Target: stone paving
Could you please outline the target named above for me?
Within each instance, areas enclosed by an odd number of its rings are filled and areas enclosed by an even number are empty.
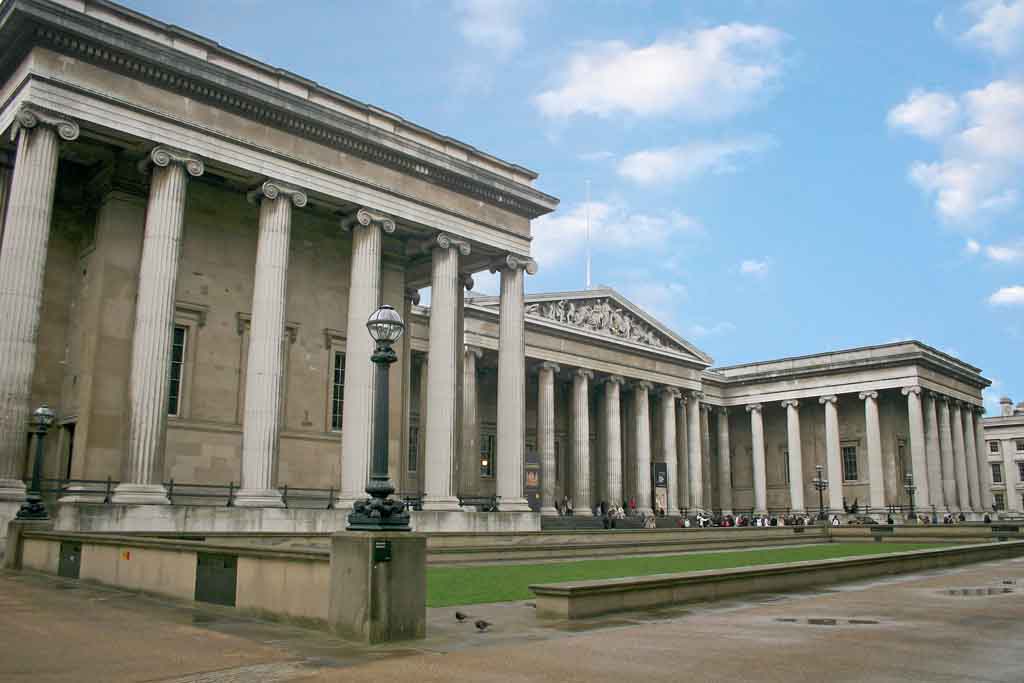
[[[495,623],[486,633],[478,633],[471,623],[456,623],[453,608],[429,610],[429,638],[414,643],[369,647],[352,644],[313,630],[241,617],[230,608],[178,603],[41,575],[0,573],[0,681],[143,681],[220,683],[230,681],[343,681],[347,680],[486,681],[904,681],[1022,681],[1024,671],[1024,558],[840,586],[798,594],[754,596],[749,599],[612,616],[573,623],[537,621],[529,602],[469,606],[463,611]]]

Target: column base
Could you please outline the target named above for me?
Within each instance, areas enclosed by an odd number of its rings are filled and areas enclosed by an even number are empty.
[[[22,481],[15,479],[0,479],[0,501],[8,501],[21,502],[25,500],[26,496],[26,487]]]
[[[653,508],[651,507],[640,506],[638,505],[635,510],[636,512],[636,516],[653,515]]]
[[[462,510],[457,497],[451,496],[424,496],[421,508],[425,511],[457,511]]]
[[[547,507],[542,507],[539,513],[543,516],[558,516],[559,514],[558,510],[552,506]]]
[[[533,512],[525,498],[505,498],[499,497],[498,502],[498,510],[505,512]]]
[[[578,508],[573,511],[573,517],[593,517],[593,512],[590,508],[580,509]]]
[[[667,508],[664,516],[668,516],[672,517],[676,516],[680,516],[681,514],[680,510],[676,508]]]
[[[112,498],[112,503],[119,504],[147,504],[166,505],[170,504],[165,487],[161,484],[148,485],[143,484],[120,483],[114,490],[114,494]]]
[[[281,508],[285,507],[281,492],[276,489],[240,489],[234,493],[233,501],[233,505],[237,507],[266,507]]]

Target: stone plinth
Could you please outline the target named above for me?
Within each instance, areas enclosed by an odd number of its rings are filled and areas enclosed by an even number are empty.
[[[415,532],[457,532],[480,533],[511,532],[541,532],[541,517],[539,513],[506,511],[488,512],[424,510],[411,512],[411,526]]]
[[[405,532],[356,532],[340,532],[332,537],[328,618],[329,629],[340,636],[362,642],[373,643],[425,638],[426,632],[426,537],[421,534]],[[390,557],[385,560],[379,558],[382,551]]]
[[[21,534],[27,531],[46,531],[52,529],[54,525],[53,520],[20,520],[14,519],[5,525],[6,535],[6,544],[2,567],[9,570],[18,570],[22,569],[23,545],[21,541]]]

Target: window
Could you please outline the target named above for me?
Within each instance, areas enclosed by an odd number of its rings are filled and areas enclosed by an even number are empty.
[[[841,450],[843,467],[843,475],[844,481],[854,481],[858,480],[858,473],[857,450],[856,446],[843,446]]]
[[[999,441],[988,441],[989,452],[993,454],[998,454],[1000,451]]]
[[[495,449],[495,435],[491,434],[481,435],[480,462],[480,477],[493,478],[495,469],[494,463]]]
[[[788,449],[783,449],[782,454],[783,468],[784,480],[786,484],[790,483],[790,472],[789,453]]]
[[[408,472],[413,473],[417,472],[418,464],[419,427],[418,425],[411,425],[409,431],[408,458]]]
[[[1015,443],[1015,448],[1017,453],[1024,453],[1024,440],[1017,440]]]
[[[333,357],[333,370],[332,389],[331,412],[331,431],[338,431],[342,430],[343,416],[344,388],[345,372],[345,353],[340,351],[335,351]],[[411,466],[410,471],[416,471]]]
[[[1024,461],[1017,461],[1018,473],[1018,481],[1024,482]]]
[[[994,506],[996,510],[1005,510],[1005,498],[1004,494],[1000,493],[996,493],[993,495],[994,501]]]
[[[901,483],[906,481],[906,475],[911,472],[907,462],[907,443],[905,439],[897,438],[897,455],[896,459],[897,477],[897,482]]]
[[[560,442],[557,438],[554,441],[554,453],[555,475],[555,482],[561,481],[561,465]]]
[[[1002,466],[998,463],[991,463],[992,481],[994,484],[1003,483]]]
[[[181,398],[183,392],[185,355],[187,336],[187,328],[183,326],[175,326],[173,331],[171,355],[170,380],[168,402],[168,414],[172,416],[180,416]]]

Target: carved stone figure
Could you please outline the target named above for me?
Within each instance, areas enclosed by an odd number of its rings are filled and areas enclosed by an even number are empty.
[[[650,324],[621,308],[613,308],[613,302],[609,297],[585,301],[571,300],[564,299],[526,306],[525,312],[528,316],[542,318],[657,348],[668,348],[674,345]]]

